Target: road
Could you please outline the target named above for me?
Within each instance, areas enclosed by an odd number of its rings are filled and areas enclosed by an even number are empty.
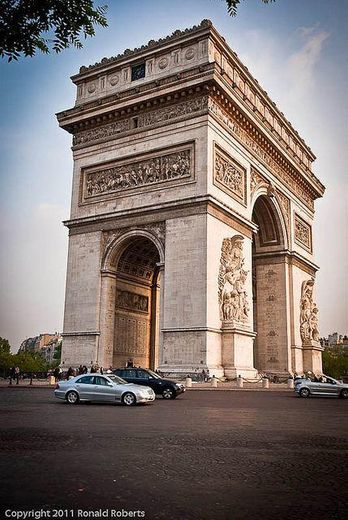
[[[0,395],[1,504],[7,515],[23,510],[47,510],[51,516],[54,508],[73,510],[61,518],[97,518],[96,513],[105,514],[99,518],[130,517],[151,519],[182,520],[235,520],[273,518],[344,519],[347,509],[347,474],[348,432],[347,401],[329,398],[298,399],[292,392],[224,391],[191,391],[171,402],[158,398],[153,404],[128,408],[118,405],[83,404],[72,406],[53,398],[53,390],[41,388],[1,388]]]

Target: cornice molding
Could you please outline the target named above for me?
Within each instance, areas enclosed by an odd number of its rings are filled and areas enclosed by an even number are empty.
[[[212,27],[212,21],[205,19],[200,22],[200,24],[183,30],[175,30],[172,34],[157,40],[151,40],[146,44],[138,48],[128,49],[114,57],[108,58],[104,57],[100,62],[87,66],[81,66],[79,74],[72,77],[73,80],[78,79],[84,73],[93,71],[98,71],[106,66],[117,64],[123,61],[128,60],[131,58],[138,57],[145,52],[150,50],[151,51],[156,50],[157,48],[169,43],[171,44],[176,42],[184,37],[189,36],[196,35],[206,29]]]

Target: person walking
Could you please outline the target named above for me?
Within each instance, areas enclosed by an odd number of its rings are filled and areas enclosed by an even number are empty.
[[[14,374],[16,381],[17,386],[19,383],[20,370],[18,366],[17,367],[16,366],[14,370]]]

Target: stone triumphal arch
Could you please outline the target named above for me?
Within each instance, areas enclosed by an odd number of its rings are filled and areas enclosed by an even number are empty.
[[[318,267],[313,263],[312,232],[315,200],[323,195],[324,187],[312,172],[313,153],[208,20],[186,31],[176,31],[170,36],[81,69],[72,79],[78,88],[75,107],[58,114],[59,125],[73,135],[74,170],[70,219],[65,223],[69,230],[69,248],[62,361],[66,365],[99,363],[103,367],[122,365],[131,357],[138,364],[175,374],[206,368],[216,375],[253,377],[258,370],[276,374],[321,370],[321,349],[318,339],[318,310],[315,300],[315,275]]]

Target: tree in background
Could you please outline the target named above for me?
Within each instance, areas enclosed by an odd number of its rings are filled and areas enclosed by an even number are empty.
[[[12,360],[13,356],[11,353],[11,348],[8,340],[1,337],[0,338],[0,373],[2,374],[3,378],[8,372],[13,365]]]
[[[61,361],[61,360],[62,341],[61,340],[57,345],[53,357],[54,360],[52,364],[52,367],[58,367]]]
[[[85,38],[96,35],[94,25],[107,26],[106,14],[107,6],[94,7],[92,0],[2,0],[0,14],[0,57],[7,57],[9,61],[18,59],[22,53],[25,56],[34,56],[37,50],[48,53],[52,50],[58,53],[62,50],[71,46],[82,49],[81,32]]]
[[[348,351],[347,347],[335,346],[336,347],[327,348],[322,352],[323,373],[337,379],[344,378],[348,378]]]
[[[19,366],[21,373],[32,374],[38,372],[43,372],[47,371],[47,363],[39,352],[31,352],[25,351],[17,354],[13,356],[13,360],[14,366]]]
[[[236,16],[237,12],[237,9],[242,0],[225,0],[227,4],[228,13],[232,16]],[[262,2],[266,4],[269,3],[276,1],[274,0],[261,0]]]

